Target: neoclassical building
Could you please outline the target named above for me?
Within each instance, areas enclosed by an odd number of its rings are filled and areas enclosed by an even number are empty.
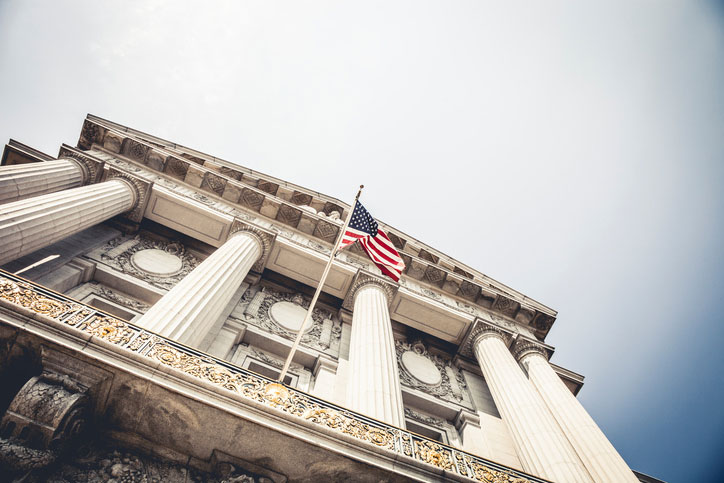
[[[544,343],[557,312],[390,226],[383,226],[407,265],[399,284],[385,278],[356,245],[337,256],[309,324],[302,328],[304,315],[350,206],[339,200],[128,127],[89,115],[84,122],[76,147],[63,144],[54,157],[12,140],[4,147],[0,179],[0,472],[25,481],[163,481],[312,482],[343,481],[624,482],[651,481],[634,474],[576,398],[584,377],[550,362],[553,347]],[[304,334],[282,386],[275,381],[298,331]]]

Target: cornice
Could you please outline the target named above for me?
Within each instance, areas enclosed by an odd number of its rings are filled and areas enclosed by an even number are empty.
[[[234,219],[229,230],[229,238],[238,233],[242,232],[253,235],[257,239],[262,251],[261,255],[252,267],[252,270],[259,273],[263,272],[265,266],[274,244],[276,238],[276,234],[252,224],[246,222],[238,218],[234,218]]]
[[[499,337],[508,347],[514,339],[516,335],[509,331],[477,317],[459,347],[458,354],[470,358],[474,358],[474,347],[476,343],[486,337]]]
[[[98,182],[102,176],[105,162],[97,159],[81,151],[64,144],[63,144],[59,150],[58,159],[68,159],[77,164],[83,173],[83,185],[92,184]]]
[[[143,217],[150,195],[151,190],[153,183],[144,179],[114,167],[109,167],[106,176],[106,181],[114,179],[118,179],[125,182],[134,192],[134,202],[133,206],[124,216],[133,222],[140,223]]]
[[[356,274],[354,279],[346,295],[342,305],[343,308],[352,311],[354,306],[354,299],[357,292],[364,287],[370,285],[375,285],[382,289],[386,297],[388,306],[390,305],[399,287],[396,283],[386,280],[383,276],[374,274],[365,270],[359,269]]]

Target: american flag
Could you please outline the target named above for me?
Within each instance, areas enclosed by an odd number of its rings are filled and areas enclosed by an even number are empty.
[[[405,267],[403,260],[386,234],[378,228],[378,224],[358,200],[354,208],[350,221],[341,241],[340,249],[344,248],[359,240],[362,247],[369,257],[383,273],[398,282],[402,271]]]

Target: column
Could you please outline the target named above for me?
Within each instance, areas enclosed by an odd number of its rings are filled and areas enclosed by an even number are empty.
[[[259,230],[251,231],[242,230],[234,233],[206,259],[169,291],[140,318],[136,323],[144,328],[192,347],[198,347],[215,324],[253,266],[265,257],[271,245],[271,236]]]
[[[0,213],[0,266],[16,259],[120,214],[135,209],[141,198],[140,188],[129,178],[114,178],[105,182],[38,196],[1,205]]]
[[[486,380],[499,412],[509,428],[524,470],[535,475],[557,482],[591,482],[592,480],[533,386],[528,380],[510,352],[506,343],[507,334],[496,327],[481,324],[477,327],[472,339],[472,348]]]
[[[76,160],[68,159],[57,160],[0,167],[0,204],[10,202],[77,187],[87,183],[90,177],[88,169]]]
[[[519,359],[528,372],[529,378],[591,475],[596,482],[627,482],[636,483],[638,480],[628,466],[591,417],[551,367],[544,352],[534,344],[524,343],[515,349]]]
[[[404,429],[404,409],[401,392],[395,348],[388,306],[394,294],[395,285],[365,272],[359,271],[343,305],[350,306],[349,299],[353,297],[353,310],[349,360],[349,378],[347,386],[347,406],[355,411]]]

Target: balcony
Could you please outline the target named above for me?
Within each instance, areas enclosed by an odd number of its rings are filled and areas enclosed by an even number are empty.
[[[372,419],[142,329],[107,313],[0,270],[0,322],[14,331],[16,341],[22,335],[29,345],[65,354],[79,363],[68,363],[69,367],[82,371],[83,364],[91,365],[105,375],[103,389],[95,394],[96,417],[110,437],[135,446],[168,448],[176,454],[189,454],[189,461],[202,461],[225,454],[244,459],[252,471],[267,475],[272,481],[312,481],[316,478],[354,475],[355,481],[400,481],[408,479],[521,483],[546,481],[413,433]]]

